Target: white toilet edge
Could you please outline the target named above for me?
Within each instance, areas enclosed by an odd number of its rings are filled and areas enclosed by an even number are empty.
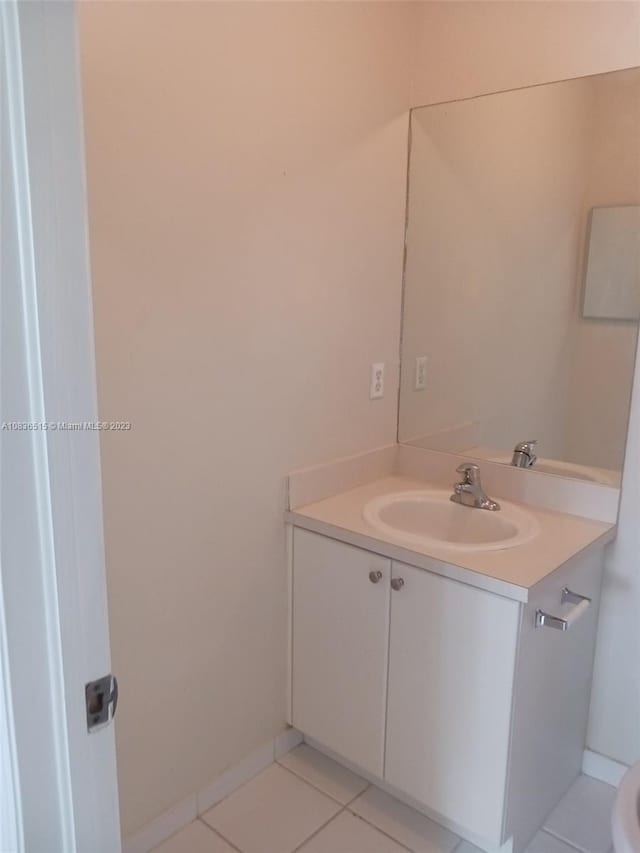
[[[640,849],[640,761],[627,771],[619,786],[614,805],[612,817],[612,830],[615,853],[638,853]]]

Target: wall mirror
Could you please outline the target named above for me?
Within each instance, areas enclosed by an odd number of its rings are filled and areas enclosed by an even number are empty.
[[[619,486],[625,445],[637,339],[640,302],[639,236],[640,174],[640,69],[632,69],[415,109],[412,113],[399,422],[400,442],[526,467],[548,473]],[[516,451],[516,446],[534,440],[538,443]]]

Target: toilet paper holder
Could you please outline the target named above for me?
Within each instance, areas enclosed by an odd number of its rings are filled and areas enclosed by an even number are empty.
[[[586,611],[591,603],[591,598],[579,594],[572,591],[566,587],[562,588],[561,604],[573,604],[574,606],[565,616],[561,617],[553,615],[539,609],[536,611],[535,624],[536,628],[548,627],[563,631],[567,631]]]

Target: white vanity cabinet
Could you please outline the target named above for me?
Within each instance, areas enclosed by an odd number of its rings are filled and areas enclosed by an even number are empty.
[[[580,770],[586,727],[603,551],[577,557],[533,587],[525,603],[304,530],[294,527],[292,586],[292,724],[317,743],[376,778],[438,820],[488,850],[521,851]],[[567,632],[535,627],[537,609],[567,617],[576,605],[560,604],[564,586],[593,600]]]

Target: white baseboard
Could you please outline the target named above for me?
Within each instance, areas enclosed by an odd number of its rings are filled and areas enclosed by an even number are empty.
[[[209,809],[247,782],[280,757],[302,742],[301,732],[289,727],[274,738],[245,757],[204,788],[194,793],[156,818],[141,829],[123,840],[122,853],[147,853],[186,826]]]
[[[227,770],[213,782],[197,793],[197,812],[199,816],[203,814],[246,782],[250,780],[273,762],[275,758],[275,739],[270,741],[248,755],[238,763]]]
[[[274,742],[275,748],[275,759],[277,760],[303,742],[303,734],[296,729],[290,727],[276,737]]]
[[[629,768],[625,765],[613,759],[590,750],[585,750],[583,756],[582,771],[584,774],[613,786],[618,787],[622,778]]]
[[[197,818],[197,799],[195,793],[149,823],[137,832],[123,840],[122,853],[147,853]]]

